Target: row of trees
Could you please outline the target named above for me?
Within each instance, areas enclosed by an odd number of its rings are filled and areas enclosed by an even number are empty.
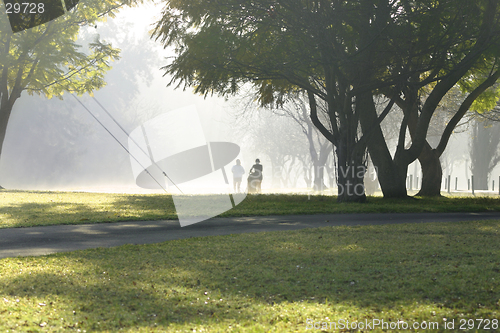
[[[166,46],[176,46],[176,58],[163,69],[173,77],[172,81],[203,94],[234,95],[243,84],[250,83],[255,86],[260,103],[264,105],[281,104],[300,93],[308,100],[311,122],[335,147],[338,164],[338,189],[353,188],[364,181],[362,173],[350,171],[364,166],[366,148],[378,172],[378,178],[385,197],[405,197],[407,166],[418,158],[422,167],[423,177],[420,195],[439,195],[442,172],[439,160],[456,125],[471,107],[480,110],[491,108],[497,93],[492,87],[499,77],[499,3],[494,0],[418,0],[302,1],[298,0],[216,1],[168,1],[153,35]],[[432,147],[426,139],[432,117],[441,102],[456,86],[466,93],[441,134],[438,146]],[[391,154],[381,126],[388,113],[401,112],[396,151]],[[364,201],[364,194],[342,190],[341,201]],[[317,111],[319,103],[325,103],[327,111],[327,122],[321,121]],[[385,98],[385,108],[377,113],[376,102],[381,97]]]
[[[323,190],[333,186],[336,181],[332,144],[319,133],[308,117],[309,111],[305,101],[298,99],[290,101],[278,109],[270,110],[259,108],[252,101],[252,96],[233,101],[232,128],[239,141],[243,142],[244,150],[252,153],[243,157],[251,160],[251,156],[266,157],[267,164],[266,183],[274,189],[304,187]],[[486,190],[491,188],[492,173],[500,161],[500,123],[495,109],[485,115],[469,112],[455,131],[445,152],[441,157],[444,178],[457,172],[454,166],[466,164],[465,183],[471,174],[474,174],[474,189],[479,190]],[[443,103],[434,115],[429,128],[428,140],[431,145],[437,145],[440,135],[452,116],[460,94]],[[392,153],[395,149],[398,131],[397,125],[400,121],[397,113],[389,114],[382,125],[384,136],[388,142]],[[364,178],[366,194],[373,194],[379,184],[368,160],[366,168],[371,170]],[[421,178],[417,168],[420,164],[414,163],[414,169],[408,171],[414,176],[408,180],[413,182],[411,189],[420,188]],[[464,149],[467,145],[469,140],[469,149]],[[298,180],[304,180],[299,185]]]
[[[261,105],[278,106],[282,113],[299,124],[308,140],[310,160],[320,171],[331,148],[326,139],[333,145],[336,156],[340,201],[363,201],[365,196],[350,190],[363,183],[363,170],[367,161],[366,150],[379,173],[378,178],[385,197],[406,197],[406,177],[408,165],[418,158],[422,166],[423,180],[420,195],[439,195],[442,172],[439,160],[454,129],[470,108],[480,112],[491,109],[497,99],[498,90],[494,85],[500,75],[498,68],[499,40],[499,6],[495,0],[453,0],[444,1],[424,0],[288,1],[209,1],[201,3],[191,0],[181,1],[168,1],[153,35],[165,45],[175,47],[177,57],[163,69],[172,77],[172,83],[194,87],[197,93],[229,95],[237,93],[247,82],[253,85]],[[4,15],[0,19],[0,155],[13,106],[24,91],[49,97],[60,96],[66,91],[79,93],[90,92],[104,86],[104,75],[120,51],[96,39],[85,51],[73,41],[82,26],[90,26],[130,1],[108,0],[81,4],[71,12],[52,21],[29,30],[13,34]],[[437,109],[460,90],[460,96],[447,123],[437,135],[437,144],[428,141],[429,128]],[[384,124],[389,118],[400,120],[390,139]],[[323,177],[319,174],[314,176],[314,187],[321,187]],[[390,151],[388,142],[396,139],[396,150]]]

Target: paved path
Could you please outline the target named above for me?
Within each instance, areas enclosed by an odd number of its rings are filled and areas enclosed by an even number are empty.
[[[32,256],[91,248],[102,247],[111,247],[126,244],[146,244],[193,237],[267,231],[288,230],[329,226],[350,225],[373,225],[403,223],[446,222],[494,219],[500,219],[500,213],[414,213],[412,214],[329,214],[307,215],[273,216],[230,218],[215,218],[189,226],[181,228],[177,220],[169,221],[150,221],[51,226],[41,227],[0,229],[0,258],[20,256]]]

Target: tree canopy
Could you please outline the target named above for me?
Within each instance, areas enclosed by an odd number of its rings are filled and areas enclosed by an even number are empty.
[[[261,103],[281,102],[288,92],[299,89],[308,91],[312,121],[337,148],[339,167],[354,167],[363,161],[360,157],[367,146],[373,162],[379,171],[379,180],[385,196],[393,197],[406,196],[406,174],[408,165],[418,157],[427,145],[426,138],[431,118],[443,97],[456,85],[461,85],[469,94],[444,132],[441,148],[446,146],[449,131],[478,97],[494,84],[499,77],[498,64],[500,30],[498,2],[494,0],[402,0],[308,1],[298,0],[276,1],[263,0],[249,1],[166,1],[166,7],[153,35],[167,46],[175,46],[176,56],[171,63],[164,67],[166,74],[172,75],[172,83],[195,88],[196,92],[205,94],[216,93],[224,95],[235,93],[242,84],[249,82],[257,86]],[[379,125],[396,102],[404,113],[401,124],[397,149],[393,157],[390,153]],[[327,102],[330,126],[325,126],[317,117],[315,110],[316,97]],[[377,114],[373,95],[385,95],[390,102],[381,114]],[[406,141],[406,134],[409,129],[412,135],[411,146]]]

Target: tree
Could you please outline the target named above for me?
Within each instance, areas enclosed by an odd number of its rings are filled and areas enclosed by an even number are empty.
[[[154,34],[165,46],[175,45],[177,54],[173,62],[164,68],[167,74],[172,75],[172,82],[196,87],[195,92],[203,94],[216,93],[223,95],[234,94],[245,82],[253,82],[259,93],[259,101],[264,105],[276,104],[282,105],[290,93],[300,89],[307,92],[312,122],[337,148],[339,167],[343,167],[343,172],[339,172],[339,200],[365,201],[365,196],[362,191],[358,194],[353,193],[353,188],[358,184],[362,185],[363,176],[348,170],[362,164],[363,153],[351,156],[351,149],[359,134],[357,121],[348,121],[355,116],[351,104],[337,110],[335,103],[342,104],[340,100],[346,96],[346,87],[340,94],[331,84],[331,63],[325,63],[318,52],[318,41],[311,37],[319,32],[316,26],[304,27],[304,23],[315,22],[314,12],[319,8],[319,2],[310,2],[304,7],[301,1],[278,2],[274,1],[241,2],[237,1],[222,3],[216,1],[204,3],[169,1]],[[328,104],[329,119],[333,133],[320,123],[317,113],[317,97]],[[319,13],[323,17],[327,17],[329,13]],[[343,116],[338,117],[336,111]]]
[[[153,35],[166,45],[176,45],[177,56],[165,69],[175,82],[196,87],[195,92],[228,94],[235,93],[243,82],[251,82],[258,87],[262,103],[282,102],[290,91],[301,89],[308,93],[311,121],[336,147],[339,175],[339,190],[353,194],[338,197],[342,200],[364,201],[364,193],[352,191],[362,184],[364,173],[355,169],[364,165],[364,152],[367,147],[378,174],[378,178],[385,197],[406,197],[406,177],[408,165],[420,156],[424,177],[434,184],[438,183],[428,171],[439,170],[435,164],[446,145],[453,128],[474,101],[497,80],[500,74],[496,60],[499,39],[498,4],[496,0],[423,0],[289,1],[233,1],[222,2],[169,1]],[[469,93],[446,129],[437,148],[433,150],[426,141],[430,119],[443,97],[456,84],[461,84]],[[394,156],[389,150],[380,125],[395,104],[399,104],[403,114]],[[331,131],[317,118],[317,99],[326,101]],[[386,108],[378,115],[373,95],[381,95],[390,98]],[[411,133],[412,142],[407,148],[406,131]]]
[[[309,113],[308,104],[303,95],[298,94],[288,99],[288,102],[281,107],[275,110],[276,113],[292,119],[300,128],[302,132],[307,139],[310,157],[313,168],[313,177],[312,186],[315,191],[321,191],[327,188],[324,182],[324,173],[329,155],[332,153],[332,146],[330,142],[324,138],[314,126],[309,117],[310,111]]]
[[[352,78],[354,97],[364,135],[360,142],[365,140],[372,159],[379,172],[379,180],[385,197],[406,197],[406,177],[408,165],[418,157],[423,171],[422,195],[439,195],[442,169],[439,160],[456,125],[471,106],[500,76],[497,59],[498,51],[498,3],[494,1],[403,1],[384,2],[380,1],[374,6],[360,4],[360,13],[351,25],[358,35],[356,52],[346,59],[344,76]],[[455,85],[460,85],[468,94],[446,127],[436,148],[432,148],[426,140],[431,118],[444,97]],[[399,105],[403,113],[396,150],[392,157],[379,125],[391,108],[393,102]],[[382,93],[391,100],[382,114],[377,114],[373,94]],[[407,130],[411,136],[411,144],[407,145]],[[356,81],[356,73],[363,78]]]
[[[7,130],[8,123],[15,103],[25,91],[30,95],[34,94],[43,95],[48,98],[56,96],[61,98],[64,92],[80,94],[96,90],[105,85],[104,74],[110,67],[110,61],[118,58],[119,50],[97,39],[88,45],[88,50],[82,50],[82,46],[75,44],[75,39],[81,28],[113,15],[120,7],[129,2],[114,0],[99,1],[93,0],[84,3],[80,3],[70,12],[46,23],[24,31],[13,33],[5,15],[0,15],[0,157]]]
[[[429,29],[429,34],[414,34],[409,30],[411,40],[425,42],[429,47],[421,49],[417,47],[407,48],[410,53],[409,61],[404,61],[398,70],[405,70],[408,76],[400,85],[399,93],[388,93],[403,110],[404,117],[401,126],[401,137],[408,128],[412,139],[412,145],[408,150],[402,149],[400,155],[395,157],[394,163],[403,169],[417,154],[422,168],[422,187],[418,195],[440,196],[442,170],[439,158],[443,153],[454,129],[475,101],[484,98],[486,90],[498,80],[500,74],[497,62],[498,50],[498,5],[496,1],[471,1],[462,4],[456,2],[432,2],[430,6],[423,9],[434,14],[422,16],[425,21],[420,22],[425,29]],[[440,135],[439,143],[433,148],[427,141],[427,134],[432,116],[447,94],[452,94],[455,86],[460,86],[467,94]],[[373,144],[377,144],[374,139]]]
[[[488,180],[492,171],[500,161],[500,153],[499,149],[500,139],[500,127],[498,123],[476,119],[472,128],[471,139],[469,148],[471,161],[471,171],[474,178],[474,190],[488,190]]]

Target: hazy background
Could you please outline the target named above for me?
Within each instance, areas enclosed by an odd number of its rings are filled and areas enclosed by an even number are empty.
[[[196,105],[207,141],[228,141],[238,144],[242,149],[239,157],[247,173],[256,158],[260,158],[264,168],[264,180],[262,186],[265,191],[306,191],[311,186],[312,168],[309,145],[302,127],[287,112],[263,110],[253,105],[251,97],[239,96],[226,101],[222,98],[197,96],[190,91],[166,87],[170,79],[162,76],[161,66],[167,63],[166,57],[174,55],[149,38],[149,32],[160,12],[160,8],[148,3],[140,7],[122,10],[116,17],[91,28],[83,29],[79,41],[85,45],[99,34],[100,38],[121,49],[121,59],[112,64],[113,68],[106,76],[107,86],[95,93],[95,97],[117,120],[129,133],[142,123],[162,113],[191,105]],[[120,192],[152,192],[136,186],[127,152],[105,131],[71,95],[65,93],[63,101],[24,94],[15,105],[9,125],[0,164],[3,186],[10,189],[115,191]],[[473,134],[473,120],[458,129],[451,139],[442,161],[444,176],[451,175],[453,191],[457,176],[459,189],[466,190],[471,173],[471,151]],[[79,98],[127,148],[127,138],[91,97],[87,95]],[[331,149],[327,160],[324,183],[328,188],[335,185],[333,153]],[[420,168],[414,162],[409,169],[413,182],[407,186],[415,189],[421,179]],[[445,110],[435,116],[434,128],[437,132],[446,124],[447,116]],[[387,137],[398,131],[390,120],[391,116],[396,124],[398,113],[391,114],[384,129]],[[497,192],[500,170],[496,168],[492,171],[488,180],[488,186],[495,180]],[[315,130],[312,134],[318,148],[326,142]],[[428,138],[432,146],[438,143],[431,130]],[[226,169],[231,180],[230,165]],[[498,152],[498,142],[492,151]],[[500,132],[496,126],[493,131]]]

